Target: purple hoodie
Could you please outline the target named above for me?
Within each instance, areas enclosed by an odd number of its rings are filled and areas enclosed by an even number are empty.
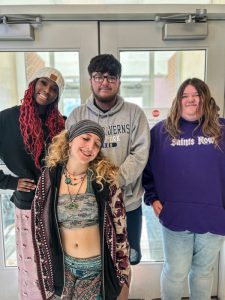
[[[202,132],[201,127],[198,127],[198,122],[191,122],[181,119],[180,126],[182,133],[178,139],[171,139],[165,130],[163,120],[153,127],[151,131],[151,145],[148,162],[143,173],[143,184],[145,191],[144,200],[147,205],[151,205],[157,199],[161,201],[163,208],[159,216],[160,221],[163,226],[175,231],[182,231],[187,230],[196,233],[203,233],[210,232],[216,234],[225,235],[225,131],[225,127],[222,129],[224,133],[222,140],[219,145],[221,148],[215,147],[213,138],[205,137]],[[220,123],[225,126],[225,119],[220,118]]]

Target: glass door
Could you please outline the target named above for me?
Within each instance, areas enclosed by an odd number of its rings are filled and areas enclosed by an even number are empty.
[[[27,83],[36,70],[45,66],[54,67],[60,70],[65,80],[65,89],[59,103],[59,107],[62,114],[67,116],[73,108],[81,104],[81,98],[86,99],[89,93],[87,65],[90,58],[97,54],[98,49],[97,44],[98,39],[96,22],[73,22],[57,23],[52,22],[35,30],[35,40],[31,42],[25,41],[5,41],[0,43],[0,58],[1,62],[0,73],[1,99],[0,106],[0,110],[20,104],[22,98],[27,87]],[[0,262],[1,300],[17,299],[17,269],[14,218],[14,205],[10,202],[11,190],[0,190],[0,237]],[[3,163],[0,160],[0,167],[5,173],[9,172]],[[87,38],[90,42],[89,47],[86,47]]]
[[[127,101],[136,103],[143,108],[149,121],[150,127],[166,117],[178,87],[186,79],[192,77],[198,77],[206,81],[209,85],[222,113],[224,106],[224,45],[220,48],[220,38],[225,27],[225,22],[216,23],[211,21],[208,25],[209,35],[203,40],[176,40],[166,41],[162,39],[162,31],[163,23],[143,21],[111,22],[103,21],[100,25],[100,32],[101,40],[100,49],[101,53],[111,53],[117,57],[122,64],[122,73],[120,94]],[[138,266],[133,266],[133,278],[131,286],[130,298],[153,299],[160,297],[159,284],[163,258],[160,224],[154,214],[152,208],[143,204],[143,219],[142,242],[141,244],[143,256],[142,261]],[[218,263],[215,268],[214,279],[213,296],[217,295],[218,271]],[[188,296],[187,286],[183,296]],[[218,80],[221,74],[223,80]]]
[[[225,21],[208,21],[208,36],[203,40],[188,40],[166,41],[162,40],[162,31],[163,23],[151,21],[101,21],[99,27],[97,21],[46,21],[42,26],[35,28],[35,41],[0,41],[0,56],[1,60],[0,73],[1,98],[0,105],[0,110],[16,105],[23,96],[30,74],[29,68],[35,66],[34,61],[47,66],[54,66],[60,70],[65,77],[66,87],[60,106],[61,112],[66,115],[77,105],[84,103],[90,92],[90,88],[87,67],[91,58],[99,53],[113,53],[122,63],[123,69],[122,76],[121,95],[128,101],[134,102],[143,107],[151,126],[156,122],[165,117],[178,86],[187,77],[197,76],[207,81],[218,104],[219,104],[221,116],[224,108],[225,46],[221,41],[224,35],[225,27]],[[138,298],[149,300],[159,297],[159,278],[161,270],[163,257],[160,230],[159,224],[150,207],[143,206],[143,222],[142,243],[143,261],[137,266],[133,266],[133,277],[131,288],[130,298]],[[0,235],[0,278],[1,300],[17,299],[17,274],[15,254],[13,207],[9,200],[11,191],[0,191]],[[225,297],[225,292],[223,282],[225,280],[224,267],[219,265],[219,271],[216,266],[213,295],[217,295],[217,282],[219,287],[219,293]],[[219,263],[225,259],[223,250]],[[221,275],[222,283],[218,279],[217,272]],[[183,294],[187,296],[187,287]]]

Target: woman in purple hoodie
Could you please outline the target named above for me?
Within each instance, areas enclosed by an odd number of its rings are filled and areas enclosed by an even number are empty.
[[[178,90],[167,119],[156,124],[151,131],[151,145],[148,162],[143,175],[143,185],[145,189],[144,203],[152,206],[162,225],[164,253],[164,264],[161,276],[161,296],[163,300],[181,300],[185,278],[188,276],[189,284],[190,300],[207,300],[211,299],[213,276],[213,268],[224,239],[225,233],[225,142],[224,130],[225,119],[219,118],[217,105],[211,94],[207,85],[201,79],[193,78],[183,82]]]

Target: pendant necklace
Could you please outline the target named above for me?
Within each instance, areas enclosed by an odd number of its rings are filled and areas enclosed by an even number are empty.
[[[86,172],[81,174],[77,176],[73,176],[73,175],[69,173],[66,167],[63,168],[63,173],[65,177],[65,183],[70,185],[75,186],[82,182],[82,181],[86,175]]]
[[[67,184],[65,179],[65,182],[67,186],[68,192],[70,199],[70,203],[66,205],[66,208],[71,209],[78,208],[78,204],[76,202],[77,197],[80,191],[83,184],[85,178],[87,174],[85,173],[81,178],[80,185],[76,193],[76,195],[75,193],[73,198],[72,196],[69,189],[69,185],[73,185],[75,184],[68,183]],[[77,182],[76,186],[78,184]]]

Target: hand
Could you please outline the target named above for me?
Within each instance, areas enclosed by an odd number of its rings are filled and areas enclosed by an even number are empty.
[[[29,192],[32,190],[35,190],[36,186],[37,185],[33,182],[35,181],[28,178],[20,178],[18,181],[17,189],[18,191]]]
[[[159,213],[160,214],[163,207],[160,201],[161,200],[157,200],[155,201],[154,201],[152,205],[154,212],[157,217],[159,217]]]

